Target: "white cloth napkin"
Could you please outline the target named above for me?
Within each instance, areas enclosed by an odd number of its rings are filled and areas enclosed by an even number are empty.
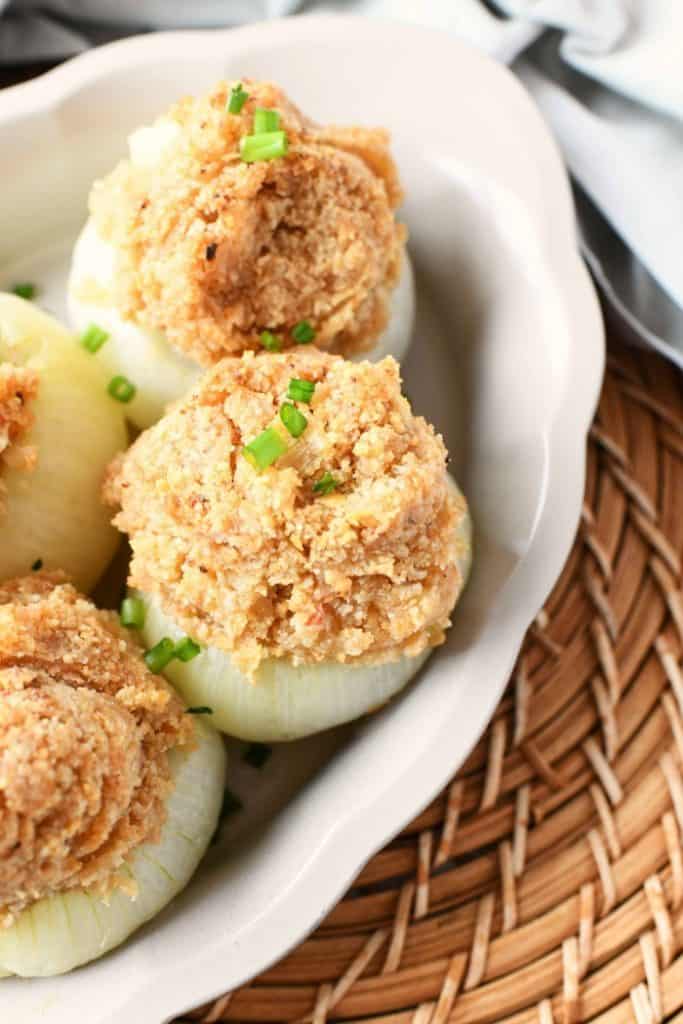
[[[571,172],[632,251],[673,301],[683,308],[683,260],[677,250],[683,238],[683,0],[497,0],[497,15],[480,0],[353,0],[319,3],[303,0],[196,0],[191,5],[181,0],[0,0],[0,63],[70,55],[101,39],[149,28],[237,24],[311,9],[344,10],[426,24],[454,33],[514,67],[534,95],[560,143]]]

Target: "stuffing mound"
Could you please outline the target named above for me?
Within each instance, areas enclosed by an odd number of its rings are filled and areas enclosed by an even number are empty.
[[[34,418],[31,403],[38,393],[39,377],[35,371],[15,366],[9,363],[0,363],[0,472],[6,467],[30,471],[36,465],[37,455],[35,447],[20,444],[33,424]],[[0,478],[0,516],[6,512],[6,483]]]
[[[207,367],[223,356],[260,348],[259,334],[266,329],[281,336],[283,347],[292,344],[291,329],[305,319],[316,329],[316,345],[345,352],[369,348],[388,322],[388,298],[399,276],[406,230],[393,217],[402,194],[384,130],[318,126],[305,117],[276,85],[244,81],[249,98],[238,115],[225,112],[233,83],[220,83],[206,96],[182,100],[157,122],[168,142],[156,162],[123,160],[111,174],[93,187],[89,206],[99,234],[117,250],[115,304],[123,316],[145,328],[162,331],[169,343]],[[277,109],[289,142],[286,156],[247,164],[240,157],[240,138],[252,133],[255,108]]]
[[[387,662],[441,643],[461,583],[457,529],[466,513],[465,502],[448,484],[444,443],[424,419],[414,416],[401,392],[398,366],[393,359],[355,364],[311,348],[274,355],[249,353],[220,361],[193,390],[109,468],[104,488],[105,501],[120,509],[114,523],[129,536],[133,552],[130,583],[158,597],[164,611],[197,640],[226,650],[244,673],[253,674],[265,657],[286,658],[296,665],[325,660]],[[316,383],[311,403],[297,405],[309,422],[298,440],[288,436],[277,415],[292,377]],[[288,438],[288,451],[261,472],[245,456],[242,448],[269,426]],[[321,493],[325,473],[337,484],[330,494]]]
[[[165,799],[171,786],[167,750],[192,739],[193,724],[167,683],[147,670],[138,647],[128,639],[113,613],[99,611],[59,576],[40,573],[29,578],[7,582],[0,587],[0,925],[10,925],[18,912],[44,896],[69,889],[84,888],[102,894],[131,880],[125,873],[125,859],[141,843],[158,839],[165,816]]]

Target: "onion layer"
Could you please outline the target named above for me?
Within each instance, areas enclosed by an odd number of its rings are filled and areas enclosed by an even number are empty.
[[[292,740],[350,721],[382,706],[398,693],[414,676],[431,652],[427,651],[416,657],[379,665],[352,665],[335,662],[326,662],[295,667],[285,660],[271,659],[261,664],[253,681],[249,680],[232,664],[229,654],[209,646],[190,662],[172,661],[163,672],[190,705],[212,707],[212,723],[222,731],[245,740],[272,742]],[[151,647],[166,635],[176,641],[184,635],[164,613],[155,599],[138,593],[146,604],[144,640]]]
[[[12,295],[0,294],[0,361],[35,370],[39,377],[38,393],[30,402],[35,421],[22,442],[37,448],[37,463],[32,471],[8,467],[3,470],[3,481],[7,489],[6,512],[0,520],[2,543],[0,550],[0,579],[25,575],[39,559],[46,569],[64,569],[82,591],[89,591],[107,566],[119,542],[99,497],[103,471],[116,453],[128,445],[123,406],[107,394],[107,379],[93,357],[77,344],[72,334],[34,305]]]
[[[10,928],[0,929],[0,976],[42,977],[64,973],[108,952],[161,910],[189,881],[204,853],[216,827],[224,794],[225,752],[221,739],[212,728],[196,719],[198,745],[188,752],[177,749],[169,754],[174,787],[167,800],[167,815],[158,844],[143,844],[134,854],[128,867],[132,883],[137,886],[137,895],[133,898],[121,889],[115,889],[106,900],[79,890],[63,892],[40,900],[23,912]]]

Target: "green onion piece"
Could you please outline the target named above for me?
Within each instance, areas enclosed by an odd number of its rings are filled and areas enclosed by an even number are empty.
[[[287,449],[287,443],[275,428],[271,427],[266,429],[251,442],[242,449],[242,453],[254,468],[261,470],[271,466]]]
[[[292,378],[289,382],[287,393],[287,398],[297,402],[310,403],[315,390],[315,382],[310,381],[303,379]]]
[[[272,753],[272,748],[266,744],[258,743],[251,743],[242,756],[243,761],[256,769],[261,769],[269,759]]]
[[[313,486],[313,492],[317,494],[326,495],[331,494],[339,485],[339,483],[328,470],[321,477]]]
[[[27,283],[18,283],[11,287],[11,291],[13,294],[26,300],[31,300],[37,295],[37,289],[34,284],[26,282]]]
[[[174,656],[182,662],[188,662],[194,659],[200,653],[201,649],[199,645],[187,635],[175,646]]]
[[[146,613],[146,609],[143,600],[137,597],[128,596],[124,598],[120,607],[120,622],[124,627],[134,629],[140,629],[144,626]]]
[[[280,115],[277,110],[259,107],[254,110],[253,133],[256,134],[266,133],[278,131],[280,124]]]
[[[288,431],[294,438],[298,438],[305,430],[308,422],[305,416],[290,402],[284,402],[280,409],[280,417],[284,425]]]
[[[232,114],[239,114],[241,111],[249,95],[243,88],[242,83],[241,82],[231,89],[230,95],[227,104],[227,111]]]
[[[264,330],[260,335],[260,339],[261,343],[266,350],[276,352],[281,350],[281,338],[268,330]]]
[[[213,709],[208,706],[197,706],[195,707],[189,707],[185,710],[187,714],[194,714],[198,715],[202,714],[206,714],[213,715]]]
[[[80,340],[83,347],[90,353],[95,354],[110,337],[109,333],[104,330],[92,322],[81,335]]]
[[[249,163],[274,159],[286,155],[289,147],[285,131],[274,131],[272,132],[263,132],[256,135],[243,136],[240,142],[240,156],[243,161]]]
[[[124,376],[119,375],[112,378],[109,383],[107,389],[110,396],[122,403],[128,403],[133,399],[136,393],[136,386]]]
[[[315,338],[316,332],[308,320],[302,320],[294,326],[291,333],[295,341],[299,344],[304,344],[309,343]]]
[[[144,661],[151,672],[158,673],[162,671],[169,663],[173,658],[175,654],[175,646],[172,640],[168,637],[164,637],[153,647],[144,653]]]
[[[43,561],[40,557],[31,565],[31,570],[35,572],[41,570],[43,567]]]

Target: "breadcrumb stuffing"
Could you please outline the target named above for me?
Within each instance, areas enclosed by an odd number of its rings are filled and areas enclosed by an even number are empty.
[[[295,664],[324,661],[391,661],[441,643],[462,581],[457,562],[462,553],[456,529],[466,514],[465,502],[448,485],[444,444],[422,417],[415,417],[401,391],[398,365],[392,358],[355,364],[313,349],[225,358],[157,424],[111,465],[104,483],[104,500],[121,509],[113,522],[129,536],[133,552],[130,573],[132,585],[157,596],[164,611],[198,641],[224,649],[244,672],[251,675],[265,657],[288,658]],[[292,377],[316,382],[311,404],[299,406],[309,421],[306,430],[272,466],[259,473],[240,452],[265,427],[278,423],[277,413]],[[314,485],[327,471],[339,484],[327,497],[315,493]]]
[[[193,724],[169,685],[146,669],[141,652],[120,627],[116,615],[98,610],[58,574],[39,573],[0,585],[0,926],[10,925],[18,913],[37,900],[52,893],[80,887],[105,895],[113,886],[131,884],[125,873],[125,860],[140,843],[157,841],[165,816],[165,799],[171,787],[167,750],[192,739]]]
[[[35,371],[8,363],[0,363],[0,472],[7,467],[31,472],[37,461],[37,451],[35,446],[19,444],[34,424],[34,415],[31,404],[38,392],[39,376]],[[0,478],[0,517],[6,513],[7,488],[5,481]]]
[[[180,126],[152,168],[125,160],[91,190],[90,207],[99,234],[117,248],[115,304],[124,318],[163,333],[169,343],[207,367],[225,355],[260,348],[259,335],[264,329],[281,334],[284,345],[292,344],[291,329],[304,318],[316,327],[316,345],[346,353],[369,348],[387,324],[389,296],[399,277],[406,230],[393,216],[402,194],[386,131],[353,127],[319,127],[303,115],[275,84],[244,80],[249,97],[239,116],[225,112],[233,82],[221,82],[202,98],[187,98],[174,106],[160,121]],[[286,157],[245,164],[239,157],[240,138],[251,133],[255,107],[278,109],[289,142]]]

